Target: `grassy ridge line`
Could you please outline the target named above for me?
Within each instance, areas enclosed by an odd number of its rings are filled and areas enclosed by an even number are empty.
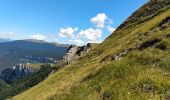
[[[157,15],[157,12],[161,12],[165,10],[167,8],[163,9],[161,8],[165,8],[163,7],[168,6],[170,3],[170,1],[168,0],[151,0],[144,5],[138,10],[134,12],[130,17],[129,15],[129,18],[122,23],[117,29],[116,31],[120,29],[123,30],[121,29],[126,29],[132,26],[132,25],[139,24],[152,18]],[[160,10],[161,9],[163,10]],[[139,19],[141,20],[138,20]]]
[[[103,56],[111,55],[109,54],[114,54],[120,52],[125,49],[131,47],[131,48],[135,48],[136,41],[144,37],[141,37],[144,33],[158,25],[159,23],[160,22],[165,18],[170,15],[169,12],[170,10],[168,10],[164,12],[153,18],[153,19],[141,24],[137,25],[134,27],[129,28],[129,29],[118,32],[116,32],[109,36],[102,44],[97,47],[93,53],[96,52],[100,51],[105,52],[101,54],[103,54]],[[96,54],[95,56],[97,56]]]
[[[156,86],[157,88],[154,87],[156,92],[157,91],[164,90],[165,86],[170,86],[170,85],[167,85],[170,83],[169,78],[170,77],[164,76],[164,71],[157,67],[155,67],[154,63],[153,65],[147,62],[151,62],[154,58],[160,58],[160,59],[166,56],[169,53],[165,53],[159,50],[149,49],[148,49],[143,52],[142,53],[138,51],[131,52],[129,56],[124,58],[120,61],[112,62],[103,66],[97,73],[95,73],[81,82],[77,87],[73,87],[70,92],[66,92],[62,94],[57,94],[53,97],[49,98],[51,100],[100,100],[100,99],[104,100],[109,98],[112,97],[112,100],[140,100],[144,100],[149,98],[149,93],[143,93],[142,91],[138,91],[134,92],[137,88],[138,90],[138,85],[143,84],[147,84],[144,82],[154,82],[150,85]],[[148,61],[144,60],[145,66],[141,60],[143,60],[146,58],[142,56],[151,57],[152,57],[152,60]],[[159,99],[159,95],[155,97],[158,99],[152,99],[155,100]],[[139,56],[139,59],[135,59],[133,58],[138,58]]]
[[[26,98],[28,98],[30,100],[46,99],[51,96],[55,94],[60,94],[64,92],[68,92],[75,84],[79,84],[79,82],[87,76],[87,74],[91,73],[91,70],[96,68],[100,66],[99,61],[106,55],[113,54],[117,52],[121,49],[125,49],[128,46],[132,46],[135,44],[127,44],[132,42],[131,41],[130,38],[134,39],[138,38],[138,35],[137,35],[141,30],[141,32],[145,32],[147,31],[159,23],[163,19],[170,15],[169,10],[160,15],[155,17],[151,20],[150,21],[137,26],[137,30],[136,27],[135,27],[133,31],[129,33],[125,33],[131,31],[131,30],[126,29],[128,30],[123,31],[122,34],[117,34],[119,33],[116,34],[117,39],[113,39],[115,38],[111,36],[109,38],[105,40],[105,42],[96,48],[97,49],[92,52],[95,56],[91,57],[96,61],[91,62],[87,57],[82,59],[83,60],[78,61],[73,64],[69,65],[62,69],[58,72],[51,76],[43,82],[27,91],[13,98],[15,100],[23,100]],[[99,51],[97,50],[103,50],[103,54],[102,52],[100,56],[96,55],[96,53]],[[119,39],[121,40],[118,39],[119,35],[121,35],[124,34],[128,34]],[[114,45],[117,44],[117,46],[113,47],[112,46]],[[90,53],[89,53],[89,55],[94,55]],[[121,31],[119,32],[120,33],[121,33]]]

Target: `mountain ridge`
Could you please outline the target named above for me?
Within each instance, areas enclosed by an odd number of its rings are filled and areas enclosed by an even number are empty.
[[[15,41],[0,43],[0,50],[1,48],[0,55],[1,71],[6,67],[11,67],[17,65],[19,63],[28,63],[26,62],[32,63],[30,62],[35,63],[36,61],[36,63],[40,62],[39,63],[47,61],[51,62],[50,61],[50,59],[57,60],[61,59],[62,57],[66,52],[68,47],[67,46],[57,45],[52,44],[47,42],[42,41],[38,41],[22,40],[17,40]]]
[[[159,9],[161,9],[167,6],[169,9],[170,5],[169,7],[170,1],[168,0],[150,0],[145,4],[141,7],[141,8],[136,11],[123,22],[116,30],[116,31],[120,29],[126,28],[126,25],[130,23],[131,23],[130,25],[134,23],[139,23],[139,24],[143,22],[144,21],[148,20],[153,17],[156,16],[159,11],[162,11]],[[150,16],[144,20],[141,20],[143,18],[147,16]],[[138,21],[139,18],[140,20],[141,22]]]
[[[0,38],[0,43],[9,42],[13,40],[6,38]]]
[[[169,78],[170,68],[169,70],[170,44],[169,36],[170,34],[170,24],[168,20],[167,20],[170,15],[170,7],[169,9],[170,2],[167,0],[152,0],[148,2],[151,3],[151,8],[153,7],[155,2],[158,6],[160,1],[164,7],[161,6],[161,9],[158,7],[153,17],[147,16],[143,19],[141,18],[139,19],[135,17],[135,21],[128,21],[128,19],[124,22],[129,24],[123,24],[112,34],[102,43],[98,45],[95,49],[85,55],[74,62],[62,67],[59,71],[57,71],[51,75],[45,80],[37,85],[26,91],[12,98],[14,100],[24,100],[24,98],[40,100],[101,100],[99,99],[106,100],[133,100],[150,99],[157,100],[161,99],[166,100],[170,99],[170,91]],[[145,8],[148,3],[142,7],[137,11],[142,11],[138,14],[144,14],[143,12],[148,11]]]

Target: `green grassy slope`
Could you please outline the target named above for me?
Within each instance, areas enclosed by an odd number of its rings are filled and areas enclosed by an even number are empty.
[[[129,24],[123,24],[110,36],[101,44],[78,60],[62,68],[50,76],[44,81],[35,86],[28,90],[12,98],[14,100],[26,100],[24,99],[33,100],[141,100],[145,100],[151,99],[155,100],[164,99],[170,99],[170,47],[170,25],[166,23],[164,25],[160,25],[161,21],[162,22],[170,16],[170,8],[169,10],[170,0],[150,0],[152,1],[145,5],[124,22]],[[151,4],[162,4],[161,7],[157,7],[157,9],[153,12],[151,12],[146,8],[149,4],[150,10],[156,6]],[[144,16],[139,19],[136,18],[140,14],[144,14],[147,9],[150,13],[146,16]],[[118,56],[122,58],[119,60],[115,60]]]

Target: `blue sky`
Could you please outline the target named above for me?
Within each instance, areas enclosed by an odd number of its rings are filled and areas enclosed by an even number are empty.
[[[10,38],[15,40],[22,39],[37,39],[49,41],[53,41],[61,43],[79,44],[80,45],[84,44],[88,42],[102,42],[106,37],[110,35],[113,30],[117,27],[130,15],[141,6],[149,0],[0,0],[0,38]]]

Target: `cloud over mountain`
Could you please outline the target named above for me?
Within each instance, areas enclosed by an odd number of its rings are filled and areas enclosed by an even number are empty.
[[[34,34],[36,35],[32,35],[28,37],[28,39],[32,39],[41,40],[45,40],[47,37],[44,35],[38,34]]]
[[[73,38],[74,36],[74,34],[72,34],[78,30],[77,26],[76,28],[69,27],[67,28],[61,28],[60,31],[59,36],[62,37]]]
[[[101,37],[103,32],[102,31],[101,29],[97,29],[89,28],[85,30],[81,30],[78,35],[78,38],[83,38],[89,41],[97,41],[99,37],[100,38]]]
[[[115,31],[115,28],[110,26],[109,24],[107,27],[107,30],[111,33]]]

